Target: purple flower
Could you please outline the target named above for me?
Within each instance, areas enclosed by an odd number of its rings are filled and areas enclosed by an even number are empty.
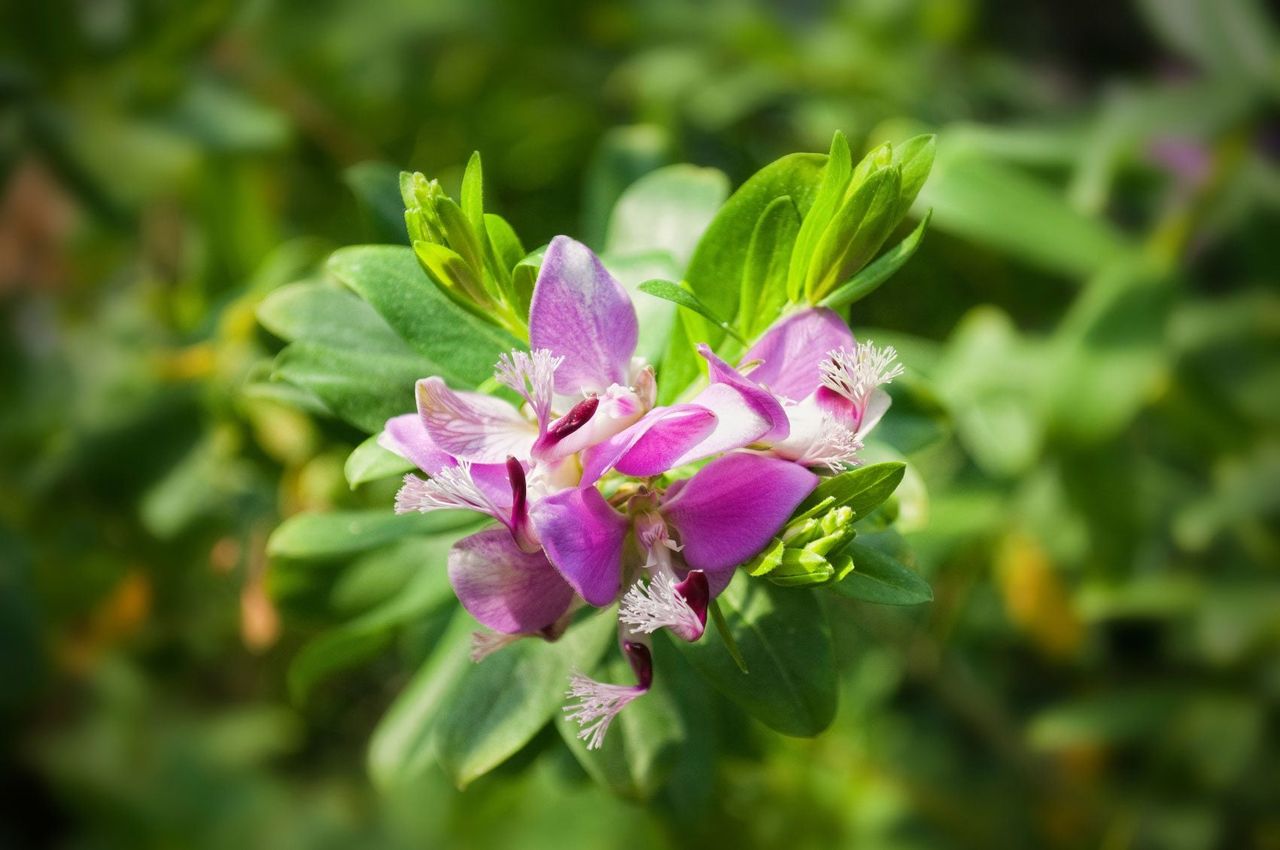
[[[654,674],[647,636],[664,627],[683,640],[698,640],[705,631],[709,604],[730,582],[737,566],[751,559],[776,535],[819,481],[810,467],[843,468],[888,404],[880,385],[898,375],[891,351],[857,344],[841,319],[829,310],[807,309],[773,325],[734,368],[703,345],[697,349],[707,363],[708,383],[685,402],[656,408],[655,371],[634,357],[638,331],[635,312],[625,291],[587,247],[559,236],[548,246],[533,294],[528,325],[532,352],[512,352],[499,358],[494,379],[521,399],[519,408],[496,396],[452,389],[438,376],[417,382],[417,412],[388,420],[380,444],[414,462],[427,477],[409,474],[395,501],[398,512],[462,508],[492,517],[499,525],[461,539],[448,556],[448,577],[462,605],[491,632],[477,634],[472,655],[477,660],[524,636],[559,637],[576,605],[604,607],[619,603],[619,639],[637,677],[637,685],[601,684],[579,673],[572,678],[567,711],[591,749],[600,746],[613,716],[648,690]]]

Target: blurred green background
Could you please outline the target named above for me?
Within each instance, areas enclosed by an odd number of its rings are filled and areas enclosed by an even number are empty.
[[[717,2],[138,0],[52,0],[3,4],[0,58],[0,846],[97,848],[488,847],[1095,848],[1280,848],[1280,63],[1275,18],[1249,0]],[[853,309],[854,330],[897,345],[917,388],[885,421],[911,462],[901,522],[937,601],[916,610],[842,604],[836,626],[843,687],[836,726],[816,740],[785,739],[739,721],[706,724],[724,756],[645,804],[617,799],[592,783],[550,733],[462,794],[432,768],[382,791],[367,776],[366,749],[372,728],[439,630],[438,617],[410,618],[348,650],[360,664],[323,656],[310,641],[389,592],[327,566],[267,557],[266,536],[281,518],[305,509],[390,507],[387,488],[348,489],[341,465],[360,433],[300,410],[260,375],[279,342],[256,323],[255,307],[270,290],[309,274],[338,245],[403,239],[397,196],[379,191],[400,167],[456,182],[472,149],[483,152],[490,201],[533,246],[563,231],[600,245],[614,199],[639,175],[681,160],[723,169],[734,183],[791,150],[823,151],[838,128],[859,148],[926,130],[940,133],[938,162],[917,208],[935,210],[923,248],[894,280]]]

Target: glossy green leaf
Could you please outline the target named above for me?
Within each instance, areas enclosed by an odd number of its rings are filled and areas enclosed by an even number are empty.
[[[901,171],[901,182],[898,209],[899,217],[905,216],[930,175],[936,155],[936,135],[929,134],[914,137],[894,147],[893,162],[899,166]]]
[[[350,487],[354,489],[364,483],[404,474],[414,469],[415,465],[410,461],[384,448],[377,443],[380,433],[369,437],[354,449],[348,457],[344,465],[344,473]]]
[[[268,540],[267,551],[270,556],[302,560],[325,560],[338,558],[369,550],[411,535],[432,535],[459,529],[476,523],[476,514],[465,511],[440,511],[427,514],[416,513],[400,515],[384,509],[297,514],[287,519],[277,527]]]
[[[304,342],[290,344],[275,359],[273,375],[316,396],[337,416],[367,433],[380,431],[388,418],[410,411],[413,404],[413,386],[417,379],[438,372],[432,363],[415,354],[398,355],[363,351],[357,348],[333,348]]]
[[[304,281],[283,286],[269,293],[258,306],[256,313],[259,322],[272,333],[289,342],[305,341],[340,349],[347,348],[407,355],[412,351],[387,323],[366,303],[353,293],[320,281]]]
[[[778,317],[788,300],[787,284],[790,261],[801,225],[799,214],[789,195],[774,199],[765,209],[752,234],[742,278],[738,325],[743,337],[751,339],[766,328]]]
[[[460,207],[474,234],[482,239],[486,231],[484,219],[483,186],[483,172],[480,155],[477,151],[472,153],[465,168],[460,193]]]
[[[922,240],[932,214],[930,210],[908,236],[891,249],[861,270],[850,279],[820,301],[820,306],[839,310],[868,296],[902,267],[914,255]]]
[[[837,703],[836,676],[830,630],[825,614],[811,590],[784,588],[740,573],[718,599],[729,628],[741,652],[749,673],[743,673],[713,629],[695,643],[675,642],[691,664],[723,694],[755,718],[776,731],[795,736],[813,736],[824,730],[833,719]]]
[[[569,676],[577,668],[591,669],[615,638],[617,621],[612,611],[596,612],[569,628],[565,635],[553,643],[535,639],[523,640],[500,651],[471,668],[454,687],[435,724],[434,744],[439,764],[457,786],[463,788],[519,751],[551,718],[564,705]]]
[[[640,284],[638,288],[640,292],[669,301],[690,310],[706,319],[717,327],[721,328],[736,338],[737,334],[729,327],[727,323],[718,317],[690,291],[672,282],[663,280],[651,280]]]
[[[499,354],[522,346],[514,337],[457,307],[427,279],[411,249],[391,246],[359,246],[339,250],[329,260],[329,270],[340,280],[371,304],[410,346],[439,367],[437,372],[454,386],[473,387],[489,378]]]
[[[865,517],[893,493],[902,480],[905,473],[905,464],[898,462],[884,462],[857,468],[823,480],[797,509],[797,513],[803,513],[828,498],[833,499],[828,510],[846,506],[850,507],[858,519]]]
[[[798,304],[803,293],[806,273],[810,259],[823,232],[844,200],[845,192],[852,175],[852,157],[847,139],[843,133],[837,131],[834,135],[827,160],[821,171],[821,181],[811,208],[804,214],[789,261],[787,281],[787,298]]]
[[[685,276],[692,292],[717,315],[728,321],[736,320],[741,289],[732,283],[742,280],[752,236],[763,212],[778,198],[789,195],[802,217],[813,202],[825,156],[814,154],[792,154],[775,161],[752,176],[729,198],[705,232],[694,253]],[[715,347],[724,334],[720,334],[704,341]]]
[[[847,279],[874,257],[899,220],[898,200],[901,183],[900,167],[893,166],[872,172],[836,214],[814,249],[806,279],[806,298],[811,302],[819,301],[843,280]]]
[[[453,615],[448,626],[428,657],[394,700],[375,728],[369,743],[368,768],[375,783],[385,789],[411,782],[434,767],[434,726],[442,706],[454,686],[474,666],[469,657],[471,636],[479,625],[459,607]]]
[[[853,541],[842,552],[852,558],[853,568],[840,580],[827,585],[834,591],[844,596],[866,602],[889,605],[914,605],[932,601],[933,594],[929,584],[915,572],[881,550]]]

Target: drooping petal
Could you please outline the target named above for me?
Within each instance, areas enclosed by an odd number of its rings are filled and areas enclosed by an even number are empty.
[[[593,486],[559,492],[547,497],[534,506],[532,515],[535,528],[548,557],[564,578],[589,604],[598,607],[610,604],[619,593],[623,545],[628,527],[628,520],[612,508]]]
[[[656,408],[625,430],[588,449],[583,456],[583,485],[591,484],[612,467],[629,475],[643,477],[660,474],[673,467],[678,460],[691,452],[715,427],[717,419],[710,409],[694,404],[682,404],[669,407]]]
[[[457,458],[483,463],[503,463],[508,455],[527,459],[538,430],[511,405],[502,399],[478,393],[451,390],[440,377],[431,377],[419,381],[416,386],[418,409],[425,428],[436,447]]]
[[[426,429],[421,416],[415,412],[394,417],[386,421],[383,432],[379,435],[378,444],[384,448],[412,462],[420,469],[430,475],[435,475],[441,469],[456,463],[452,456],[435,445]]]
[[[567,609],[573,597],[573,591],[542,553],[529,554],[520,550],[505,529],[488,529],[462,539],[451,549],[448,560],[448,575],[457,597],[469,613],[488,628],[507,634],[536,632],[553,624]]]
[[[753,361],[763,361],[749,373],[750,378],[778,395],[798,402],[815,391],[821,383],[820,364],[831,350],[854,347],[854,336],[838,314],[827,308],[811,308],[794,314],[774,323],[743,356],[740,361],[744,366]]]
[[[555,388],[558,393],[572,395],[604,393],[612,384],[627,385],[631,358],[635,350],[638,334],[636,313],[624,289],[605,269],[597,257],[584,245],[565,236],[556,236],[545,252],[530,306],[530,344],[533,349],[546,349],[565,359],[555,373]]]
[[[682,554],[690,567],[712,573],[733,568],[758,553],[787,521],[796,507],[816,486],[818,477],[800,465],[785,460],[747,453],[734,453],[712,462],[702,469],[662,505],[661,512],[669,524],[677,530],[683,547]]]

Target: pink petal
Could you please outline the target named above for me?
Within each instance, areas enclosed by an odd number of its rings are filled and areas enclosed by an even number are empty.
[[[554,623],[568,608],[574,593],[542,553],[529,554],[521,551],[505,529],[489,529],[464,538],[454,545],[448,556],[448,576],[457,596],[468,612],[484,625],[496,631],[508,634],[536,632]]]
[[[602,474],[615,467],[626,474],[640,477],[660,474],[673,467],[679,459],[688,454],[716,427],[716,416],[710,409],[694,404],[682,404],[669,407],[656,408],[625,430],[587,450],[583,457],[582,485],[594,483]]]
[[[438,448],[432,441],[421,417],[415,413],[410,413],[388,419],[377,442],[382,447],[412,462],[420,469],[429,475],[435,475],[440,469],[457,464],[452,456]]]
[[[691,404],[709,409],[716,417],[716,426],[712,432],[672,464],[678,465],[747,446],[755,442],[773,442],[785,439],[789,432],[789,420],[779,401],[768,391],[739,373],[717,356],[705,345],[699,345],[699,353],[708,361],[711,384],[692,399]]]
[[[661,513],[678,532],[684,557],[690,567],[712,573],[733,568],[758,553],[783,526],[800,503],[816,486],[818,478],[802,466],[785,460],[747,453],[734,453],[712,462],[698,472],[662,506]]]
[[[430,377],[417,382],[418,409],[426,431],[437,448],[457,458],[482,463],[505,463],[507,456],[528,457],[537,434],[537,429],[511,405],[502,399],[478,393],[454,391],[439,377]]]
[[[535,286],[530,309],[530,342],[533,349],[545,349],[565,358],[555,375],[555,390],[562,394],[603,393],[613,384],[627,385],[631,358],[636,348],[638,327],[635,311],[624,289],[606,270],[588,247],[565,236],[556,236],[546,250]]]
[[[627,519],[612,508],[593,486],[562,491],[544,498],[534,506],[532,514],[535,527],[547,556],[568,583],[591,605],[600,607],[610,604],[617,596],[620,589],[622,549],[629,524]]]
[[[794,314],[774,323],[739,360],[744,366],[752,361],[764,361],[749,373],[750,378],[775,393],[793,401],[803,400],[820,386],[819,364],[832,349],[852,349],[855,344],[854,336],[838,314],[827,308],[811,308]]]

